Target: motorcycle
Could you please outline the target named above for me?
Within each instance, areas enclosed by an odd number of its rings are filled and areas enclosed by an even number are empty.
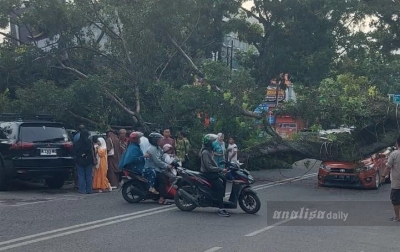
[[[237,161],[235,162],[228,163],[228,168],[231,167],[233,167],[233,169],[236,169],[236,172],[231,172],[232,178],[234,180],[241,180],[249,184],[253,184],[255,180],[254,179],[248,170],[244,168],[242,168],[240,167],[244,164]]]
[[[147,180],[140,174],[134,172],[130,170],[123,170],[123,174],[122,179],[123,184],[120,190],[124,199],[129,203],[138,203],[142,201],[149,200],[159,201],[160,195],[158,194],[154,194],[149,191],[149,186]],[[173,200],[177,192],[177,184],[179,179],[178,178],[172,183],[167,179],[166,188],[166,192],[165,199]],[[175,162],[171,164],[175,167],[172,170],[172,172],[176,177],[178,174],[177,168],[180,166],[180,162]]]
[[[182,178],[178,181],[178,190],[174,198],[175,203],[178,208],[183,211],[191,211],[198,207],[218,207],[218,202],[214,195],[211,184],[203,177],[201,173],[193,171],[180,167],[178,169]],[[261,206],[260,200],[256,192],[249,186],[255,181],[247,170],[241,168],[239,163],[226,163],[226,167],[232,174],[234,178],[232,182],[232,187],[229,199],[228,201],[224,201],[224,208],[229,209],[234,209],[238,208],[238,204],[243,211],[250,214],[255,214],[260,210]],[[219,179],[223,182],[222,178]]]

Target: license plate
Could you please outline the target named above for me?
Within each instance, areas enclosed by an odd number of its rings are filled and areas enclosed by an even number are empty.
[[[47,156],[53,156],[57,155],[57,153],[56,149],[41,149],[40,151],[40,155]]]
[[[334,178],[336,180],[350,180],[350,176],[342,175],[335,175]]]

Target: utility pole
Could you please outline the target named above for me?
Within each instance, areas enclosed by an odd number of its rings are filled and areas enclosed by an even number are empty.
[[[276,89],[276,101],[275,108],[277,108],[279,103],[278,99],[281,83],[282,85],[282,81],[284,81],[284,77],[283,73],[281,73],[278,80],[276,82],[276,86],[277,84]]]
[[[227,50],[226,54],[227,62],[227,66],[229,66],[229,46],[227,43]]]
[[[231,53],[230,58],[231,56],[230,67],[231,72],[233,68],[233,50],[234,42],[232,38],[231,45]]]

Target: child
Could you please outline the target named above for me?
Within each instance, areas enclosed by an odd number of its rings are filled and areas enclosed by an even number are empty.
[[[175,155],[173,154],[174,150],[173,151],[173,146],[169,144],[165,144],[163,147],[163,151],[164,153],[162,158],[166,163],[171,165],[173,163],[177,161]],[[175,181],[176,179],[176,172],[174,168],[172,169],[167,169],[163,171],[163,174],[168,177],[171,183]]]

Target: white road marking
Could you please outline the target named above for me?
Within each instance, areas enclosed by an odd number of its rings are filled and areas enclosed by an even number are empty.
[[[144,217],[176,209],[174,204],[173,205],[165,206],[153,208],[141,211],[128,214],[120,215],[112,217],[90,222],[80,224],[62,228],[48,231],[18,238],[1,242],[0,241],[0,246],[9,244],[13,244],[4,247],[0,247],[0,251],[2,251],[27,245],[68,235],[81,232],[98,228],[122,222],[124,222]],[[302,180],[315,175],[316,174],[311,174],[304,176],[289,180],[289,179],[282,180],[257,186],[255,190],[256,191],[275,186],[282,185],[289,182]],[[276,226],[269,226],[266,230],[270,229]],[[218,247],[211,248],[213,249],[217,248],[222,249]],[[51,235],[44,237],[40,236]],[[285,220],[286,222],[289,220]],[[36,238],[38,239],[31,239]]]
[[[301,177],[297,177],[289,180],[289,179],[284,180],[276,182],[271,184],[271,183],[263,185],[258,186],[255,190],[260,190],[272,187],[283,184],[285,184],[293,182],[299,181],[313,177],[317,175],[317,173],[312,173],[314,174],[309,174]]]
[[[122,222],[130,221],[136,219],[156,214],[172,210],[170,209],[162,209],[164,210],[160,210],[147,213],[133,216],[126,218],[121,219],[103,223],[79,229],[76,229],[71,231],[55,234],[53,235],[27,241],[11,245],[3,247],[0,248],[0,251],[4,251],[10,249],[19,247],[39,242],[65,236],[72,234],[94,229],[115,224]]]
[[[71,226],[48,231],[18,238],[6,241],[0,242],[0,246],[25,240],[51,234],[60,232],[68,230],[96,224],[103,222],[110,221],[117,219],[122,218],[139,215],[145,213],[151,212],[162,209],[167,208],[169,209],[167,210],[172,210],[174,206],[172,205],[168,205],[170,206],[165,206],[153,208],[128,214],[120,215],[95,221],[89,222],[84,223]]]
[[[251,237],[266,231],[278,226],[282,225],[283,224],[292,220],[293,219],[288,219],[281,221],[276,223],[276,224],[269,226],[266,227],[259,230],[253,232],[246,235],[244,236],[249,237]]]
[[[214,247],[205,251],[203,252],[214,252],[222,249],[222,247]]]
[[[17,207],[21,206],[32,205],[50,202],[64,200],[78,200],[89,196],[84,195],[86,196],[71,195],[66,195],[60,196],[56,198],[44,198],[37,200],[39,201],[31,202],[19,202],[12,204],[8,204],[6,201],[7,199],[0,200],[0,207]],[[95,195],[101,195],[99,194],[90,194],[90,196]]]

